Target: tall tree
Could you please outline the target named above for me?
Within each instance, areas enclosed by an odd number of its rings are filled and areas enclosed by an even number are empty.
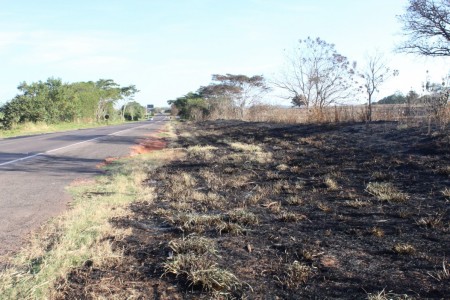
[[[259,101],[265,93],[269,92],[269,87],[266,85],[265,78],[261,75],[252,76],[227,74],[226,75],[214,74],[212,77],[213,83],[206,87],[200,87],[199,94],[208,99],[213,98],[213,99],[222,98],[226,101],[227,99],[232,101],[235,106],[238,110],[240,118],[244,118],[245,111],[245,107]]]
[[[428,56],[450,56],[450,0],[409,0],[409,5],[405,13],[398,17],[403,24],[403,29],[405,34],[409,39],[397,48],[400,52],[413,53]]]
[[[111,79],[101,79],[96,82],[96,86],[98,89],[99,95],[99,99],[96,112],[96,117],[97,121],[104,120],[108,115],[108,109],[113,107],[114,103],[116,103],[120,98],[120,93],[121,91],[119,85]]]
[[[313,39],[309,37],[299,41],[298,47],[294,48],[293,53],[286,55],[286,66],[279,76],[273,83],[275,86],[284,90],[289,94],[289,98],[293,100],[293,104],[298,106],[315,107],[320,109],[328,105],[350,97],[354,92],[354,79],[356,64],[355,62],[351,63],[347,58],[336,51],[335,46],[319,38]]]
[[[125,111],[127,106],[130,102],[134,100],[134,98],[135,94],[139,92],[135,85],[129,85],[131,86],[123,87],[120,89],[120,93],[121,97],[124,102],[121,112],[122,114],[122,119],[125,119]]]
[[[398,75],[398,70],[391,70],[388,66],[386,61],[381,53],[377,52],[372,54],[367,55],[366,60],[366,64],[360,75],[363,80],[363,85],[364,91],[367,95],[368,103],[367,119],[370,123],[372,120],[372,102],[374,93],[378,91],[379,87],[387,80],[392,76]]]

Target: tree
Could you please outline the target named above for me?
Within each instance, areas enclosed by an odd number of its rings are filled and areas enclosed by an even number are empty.
[[[379,87],[388,79],[392,76],[398,75],[398,70],[391,71],[386,62],[382,54],[377,52],[366,57],[366,64],[360,76],[362,77],[363,81],[363,88],[367,95],[368,103],[367,119],[370,123],[372,120],[372,102],[374,93],[378,91]]]
[[[104,120],[108,114],[108,110],[111,110],[115,102],[120,99],[121,95],[121,91],[119,85],[110,79],[101,79],[96,82],[96,87],[98,88],[99,98],[97,107],[96,112],[96,117],[97,121]]]
[[[128,103],[127,104],[125,108],[125,103],[122,108],[122,112],[124,112],[124,118],[127,120],[132,121],[136,121],[145,117],[146,112],[146,108],[137,102],[136,101],[132,101]]]
[[[355,74],[356,62],[351,63],[347,58],[336,51],[334,45],[330,44],[319,38],[313,39],[309,37],[299,41],[298,47],[294,49],[292,53],[286,56],[286,64],[285,69],[281,72],[279,77],[273,82],[275,86],[284,90],[289,94],[288,98],[292,100],[293,104],[299,106],[314,107],[320,109],[328,105],[350,97],[354,92],[354,82],[353,78]]]
[[[198,92],[203,98],[214,100],[218,100],[218,99],[232,102],[238,110],[240,118],[244,118],[246,106],[253,104],[259,101],[265,93],[269,92],[269,88],[266,84],[264,77],[261,75],[257,75],[250,77],[243,75],[238,75],[228,74],[224,75],[214,74],[212,77],[213,82],[208,86],[200,88]]]
[[[130,102],[134,100],[134,95],[139,92],[135,85],[129,85],[131,86],[123,87],[120,89],[120,93],[121,97],[124,101],[124,104],[123,104],[121,112],[122,114],[122,120],[126,119],[125,118],[125,111],[127,106]]]
[[[177,115],[185,119],[201,119],[205,116],[209,114],[209,106],[206,99],[204,99],[200,94],[191,92],[187,94],[174,100],[169,100],[168,104],[172,106],[172,111],[176,111]]]
[[[428,56],[450,56],[450,0],[409,0],[409,5],[405,13],[398,17],[403,24],[403,29],[405,34],[409,39],[397,48],[400,52],[413,53]]]

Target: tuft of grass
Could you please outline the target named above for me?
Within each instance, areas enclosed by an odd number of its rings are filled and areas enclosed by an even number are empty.
[[[307,219],[307,218],[305,215],[293,213],[293,212],[284,211],[280,213],[278,217],[279,220],[285,222],[296,222]]]
[[[239,142],[231,142],[233,143],[229,143],[230,147],[235,150],[238,151],[242,152],[249,153],[263,152],[263,149],[258,145],[241,143]]]
[[[440,270],[432,272],[427,272],[427,274],[438,281],[449,281],[450,279],[450,272],[446,265],[448,265],[445,260],[443,260],[442,265],[442,270]]]
[[[373,227],[370,231],[372,235],[376,236],[377,237],[382,237],[386,234],[384,232],[381,228],[375,227]]]
[[[195,236],[190,236],[186,238],[179,240],[173,240],[168,243],[169,248],[174,252],[178,254],[183,254],[192,253],[198,255],[202,255],[208,253],[213,254],[217,254],[216,244],[214,240],[203,237]]]
[[[305,284],[308,279],[312,273],[312,268],[306,265],[299,262],[299,261],[295,261],[290,264],[286,264],[284,267],[284,273],[283,280],[279,280],[282,284],[288,288],[298,288],[301,284]]]
[[[415,247],[410,244],[406,243],[395,243],[392,249],[395,253],[400,254],[405,254],[410,255],[415,253],[416,251]]]
[[[206,160],[210,160],[214,158],[215,154],[211,152],[218,149],[216,147],[209,145],[204,146],[196,145],[195,146],[191,146],[186,149],[187,153],[188,153],[188,157],[193,158]]]
[[[403,202],[407,200],[409,196],[405,194],[398,190],[392,183],[386,182],[371,182],[366,186],[366,191],[370,194],[376,197],[381,201]]]
[[[356,208],[360,208],[368,206],[372,205],[371,204],[371,203],[367,201],[364,201],[357,199],[353,200],[348,200],[344,202],[345,205],[351,207]]]
[[[367,300],[403,300],[414,299],[409,297],[406,294],[402,295],[397,294],[390,292],[386,292],[383,288],[383,290],[377,293],[369,293],[367,296]]]
[[[281,164],[277,166],[276,165],[276,169],[279,171],[285,171],[289,169],[289,166],[285,164]]]
[[[191,253],[187,254],[181,254],[177,255],[171,260],[163,264],[164,271],[164,275],[172,274],[178,277],[184,277],[191,286],[201,287],[203,290],[211,292],[218,292],[228,294],[240,289],[242,284],[235,275],[228,271],[218,267],[218,265],[208,255],[197,255]]]
[[[384,181],[392,179],[393,176],[391,174],[379,171],[376,171],[371,174],[371,179],[378,181]]]
[[[329,176],[326,176],[324,179],[324,183],[328,190],[335,191],[339,189],[339,186],[335,179]]]
[[[193,213],[186,213],[182,212],[177,214],[167,216],[166,219],[171,225],[178,228],[184,232],[195,232],[199,233],[216,228],[223,226],[224,222],[221,215],[213,215]]]
[[[303,199],[296,195],[294,196],[289,196],[286,200],[289,205],[298,206],[303,204]]]
[[[445,197],[450,199],[450,188],[445,188],[445,189],[441,191],[442,195]]]
[[[326,213],[328,213],[332,211],[332,209],[327,205],[321,202],[320,201],[317,205],[317,209],[318,208],[322,211]]]
[[[416,221],[416,225],[417,224],[421,226],[425,226],[427,227],[436,228],[442,226],[443,222],[442,221],[445,215],[444,213],[436,213],[436,214],[425,217],[422,217]]]
[[[258,217],[254,214],[244,209],[236,209],[227,213],[227,218],[228,216],[229,221],[243,225],[255,225],[259,223]]]

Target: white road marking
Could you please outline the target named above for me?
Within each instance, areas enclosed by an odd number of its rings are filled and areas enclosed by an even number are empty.
[[[145,124],[143,125],[126,129],[122,130],[112,133],[95,138],[90,139],[72,144],[62,147],[54,149],[49,150],[45,152],[38,153],[33,155],[24,157],[10,161],[4,162],[5,163],[0,163],[0,166],[3,166],[15,163],[21,161],[30,159],[39,156],[47,154],[61,150],[67,148],[85,143],[101,139],[108,136],[112,136],[126,131],[143,127],[147,126],[150,124]]]

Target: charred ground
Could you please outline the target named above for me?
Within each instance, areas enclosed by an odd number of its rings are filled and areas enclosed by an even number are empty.
[[[225,121],[182,124],[178,127],[178,141],[171,147],[181,147],[186,154],[185,158],[150,172],[145,184],[155,189],[155,200],[132,204],[128,218],[110,220],[118,227],[133,229],[127,238],[109,237],[116,249],[123,250],[123,257],[113,263],[87,261],[82,268],[73,270],[57,287],[59,297],[69,299],[84,299],[102,296],[119,298],[123,296],[145,299],[208,299],[213,298],[286,299],[366,298],[376,294],[389,294],[393,298],[409,299],[424,298],[444,298],[450,294],[448,264],[450,253],[449,223],[450,181],[450,141],[448,135],[427,135],[418,128],[401,128],[395,123],[320,125],[287,125]]]

